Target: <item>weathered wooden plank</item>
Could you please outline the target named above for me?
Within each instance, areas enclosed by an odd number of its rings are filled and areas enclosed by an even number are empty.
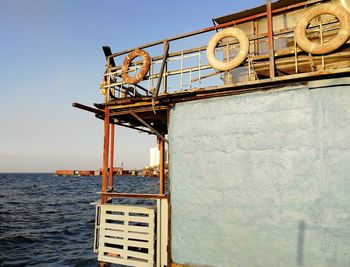
[[[101,228],[101,234],[103,234],[103,231],[106,230],[117,230],[124,231],[126,230],[125,226],[121,224],[117,224],[107,223],[103,222],[105,223],[101,223],[100,230]]]
[[[154,240],[154,238],[152,234],[146,233],[142,233],[128,232],[127,236],[128,236],[129,239],[141,240],[150,241],[148,242],[153,242]]]
[[[127,229],[128,232],[141,233],[149,233],[149,234],[153,233],[153,228],[151,224],[150,227],[136,226],[128,226]]]
[[[150,214],[154,213],[154,208],[152,207],[133,206],[127,205],[122,205],[108,204],[104,204],[106,205],[101,205],[102,216],[104,214],[106,214],[106,211],[123,212],[127,212],[140,213]],[[106,196],[108,196],[108,192],[107,194],[103,194]]]
[[[103,230],[101,231],[101,235],[100,239],[104,237],[110,237],[121,238],[125,238],[125,232],[123,231],[107,230]]]

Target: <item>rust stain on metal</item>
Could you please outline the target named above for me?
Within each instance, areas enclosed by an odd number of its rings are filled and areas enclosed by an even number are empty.
[[[109,108],[105,106],[104,130],[104,139],[103,156],[103,160],[102,179],[102,192],[106,192],[107,190],[108,168],[108,164],[109,144],[109,131],[110,125],[109,118],[110,120],[109,113]],[[106,202],[106,197],[104,196],[102,196],[102,204],[105,204]]]
[[[159,160],[159,192],[160,194],[164,194],[164,184],[165,168],[164,163],[165,165],[164,157],[165,149],[165,145],[164,140],[159,138],[158,140],[159,144],[159,149],[160,153]]]
[[[273,28],[272,15],[271,4],[271,0],[267,0],[266,7],[267,5],[267,17],[268,35],[269,54],[270,58],[269,62],[270,64],[270,78],[274,78],[275,76],[275,71],[274,52],[274,45]]]
[[[114,151],[115,133],[115,125],[113,124],[110,125],[111,130],[110,139],[111,144],[110,145],[110,170],[114,170]],[[113,191],[113,171],[109,171],[109,175],[108,188],[109,191]]]

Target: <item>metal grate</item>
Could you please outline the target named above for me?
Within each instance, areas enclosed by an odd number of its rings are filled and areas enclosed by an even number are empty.
[[[129,206],[124,205],[104,204],[99,206],[100,215],[98,239],[98,260],[100,261],[124,265],[140,267],[147,266],[155,266],[155,207]]]

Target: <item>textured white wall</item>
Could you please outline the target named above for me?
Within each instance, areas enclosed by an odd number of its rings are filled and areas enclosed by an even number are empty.
[[[177,104],[172,111],[169,135],[170,145],[170,174],[172,213],[172,260],[178,263],[196,264],[214,266],[265,266],[294,266],[321,267],[350,266],[350,87],[343,85],[311,90],[306,88],[232,96]]]

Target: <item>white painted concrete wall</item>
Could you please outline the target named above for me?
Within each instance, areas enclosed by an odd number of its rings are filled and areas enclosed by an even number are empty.
[[[350,84],[350,79],[333,81],[311,83],[313,89],[303,88],[225,97],[177,104],[172,111],[169,135],[170,145],[170,175],[172,214],[172,260],[177,263],[232,267],[270,266],[350,267],[350,87],[340,83]],[[336,82],[340,84],[332,87],[318,88],[322,84],[332,85]]]

